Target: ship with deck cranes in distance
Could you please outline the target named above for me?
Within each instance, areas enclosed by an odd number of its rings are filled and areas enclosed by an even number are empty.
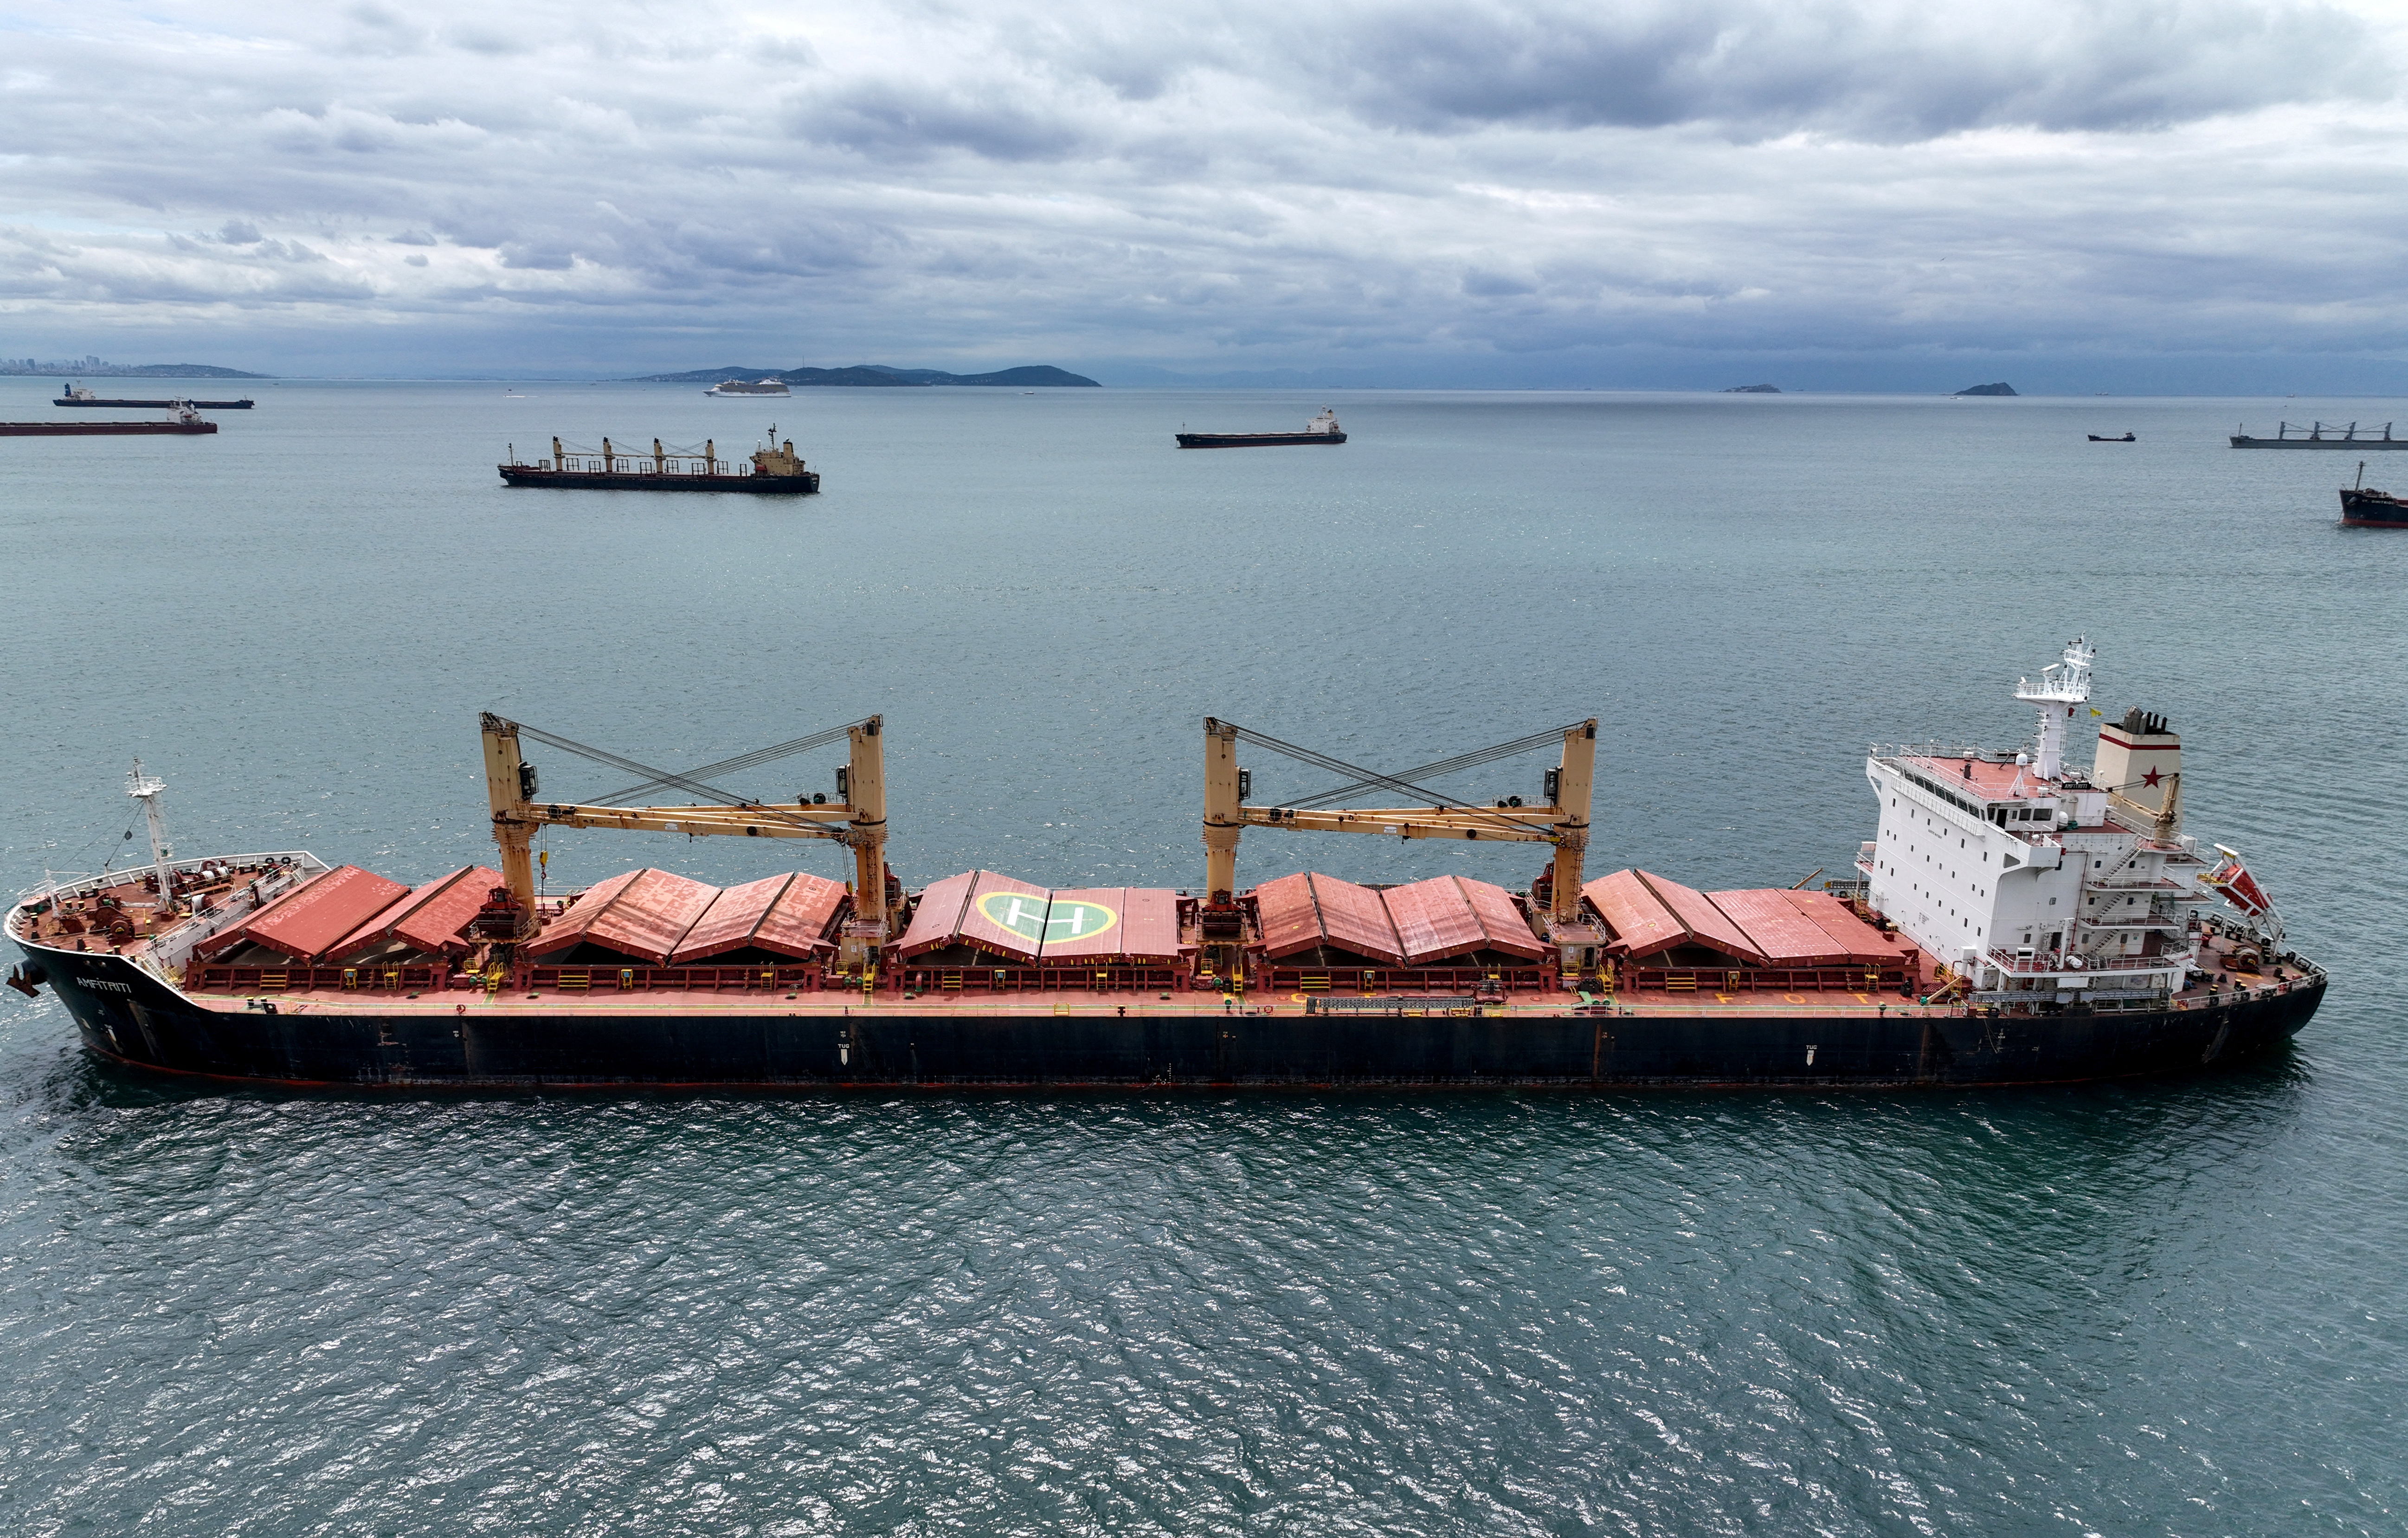
[[[2066,762],[2069,734],[2090,697],[2092,650],[2081,640],[2015,697],[2037,711],[2034,738],[2016,751],[1877,747],[1865,765],[1880,815],[1847,883],[1706,892],[1636,868],[1586,875],[1597,722],[1586,720],[1389,775],[1216,718],[1203,722],[1202,885],[1057,889],[983,869],[907,888],[888,868],[883,720],[874,717],[680,773],[490,714],[480,725],[497,859],[411,885],[301,851],[178,858],[165,830],[161,781],[136,768],[127,789],[148,815],[153,860],[143,870],[48,880],[7,912],[7,931],[27,957],[8,981],[56,994],[92,1053],[139,1068],[254,1083],[384,1088],[1065,1086],[1943,1085],[2027,1084],[2197,1071],[2261,1055],[2308,1024],[2329,979],[2286,945],[2278,913],[2237,855],[2182,832],[2180,741],[2162,718],[2137,709],[2101,726],[2088,769]],[[832,841],[851,854],[850,883],[798,870],[723,889],[665,870],[636,869],[556,898],[538,890],[532,841],[544,829],[620,829]],[[1541,844],[1549,858],[1525,891],[1452,874],[1377,887],[1305,870],[1241,886],[1237,854],[1248,831]],[[835,797],[756,801],[718,783],[762,763],[844,743]],[[1551,747],[1538,797],[1450,798],[1426,783]],[[547,799],[527,745],[596,761],[635,783],[587,801]],[[1333,775],[1321,794],[1258,804],[1240,748]]]

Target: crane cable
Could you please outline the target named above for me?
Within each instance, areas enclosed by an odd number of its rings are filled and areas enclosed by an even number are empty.
[[[1398,779],[1412,780],[1443,775],[1529,751],[1559,741],[1561,733],[1543,732],[1455,757],[1399,771]],[[1336,802],[1375,786],[1369,781],[1347,785],[1283,805],[1309,809]]]
[[[1239,739],[1318,768],[1354,777],[1354,783],[1314,798],[1320,801],[1370,788],[1381,788],[1409,794],[1424,804],[1441,809],[1450,807],[1474,813],[1500,826],[1511,826],[1552,840],[1557,835],[1555,827],[1511,815],[1509,812],[1481,807],[1437,793],[1400,777],[1388,775],[1229,723],[1223,724],[1230,726]],[[1501,757],[1511,752],[1526,752],[1553,740],[1559,741],[1569,726],[1461,756],[1467,762],[1485,762],[1491,755]],[[1407,773],[1426,774],[1433,770],[1426,767]]]
[[[624,771],[652,777],[643,784],[617,794],[623,796],[663,787],[676,787],[722,805],[767,815],[796,826],[819,826],[815,822],[778,812],[764,803],[732,795],[693,775],[664,770],[522,723],[511,723],[519,732],[538,741]],[[867,724],[867,719],[740,757],[754,764],[831,741],[854,726]],[[708,767],[710,772],[725,772],[726,765]]]
[[[853,728],[867,724],[867,719],[856,722],[687,771],[688,778],[698,780],[737,772],[796,753],[811,750],[843,739]],[[593,804],[609,805],[646,794],[666,783],[656,779],[604,796]]]

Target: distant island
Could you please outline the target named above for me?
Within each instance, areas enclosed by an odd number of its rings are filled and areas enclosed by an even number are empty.
[[[1954,394],[1958,396],[2015,396],[2018,393],[2008,382],[2001,381],[1968,387]]]
[[[1777,386],[1768,383],[1759,383],[1749,385],[1725,388],[1721,393],[1779,394],[1783,392]]]
[[[0,360],[0,376],[66,376],[123,378],[265,379],[274,377],[220,367],[194,364],[129,365],[109,363],[95,356],[64,362],[41,362],[32,358]]]
[[[756,381],[774,378],[791,386],[924,387],[936,385],[1009,387],[1100,387],[1098,381],[1050,366],[1028,366],[982,374],[960,375],[931,369],[902,369],[882,366],[857,366],[837,368],[802,367],[781,369],[731,366],[726,367],[647,376],[624,382],[716,383],[729,380]]]

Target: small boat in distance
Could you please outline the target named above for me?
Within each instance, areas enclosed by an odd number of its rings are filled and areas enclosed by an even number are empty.
[[[126,422],[100,421],[0,423],[0,437],[128,436],[190,436],[216,434],[219,430],[217,424],[204,420],[190,402],[167,402],[173,410],[165,422]]]
[[[770,428],[771,447],[752,452],[750,465],[739,468],[716,458],[715,440],[709,440],[698,450],[668,450],[655,438],[649,454],[620,451],[605,437],[599,453],[564,446],[556,437],[552,439],[552,457],[528,464],[519,460],[512,446],[510,461],[497,466],[499,475],[509,486],[559,489],[720,492],[777,495],[808,495],[819,492],[821,476],[808,469],[790,439],[779,444],[774,424]]]
[[[1175,435],[1178,446],[1182,449],[1219,448],[1317,444],[1343,444],[1347,437],[1340,427],[1332,409],[1326,408],[1320,415],[1312,419],[1303,431],[1285,433],[1271,432],[1217,434],[1181,432]]]
[[[784,381],[769,376],[757,381],[748,382],[737,380],[724,381],[706,392],[706,395],[717,397],[781,397],[790,395],[790,390]]]
[[[2365,462],[2359,462],[2357,484],[2340,490],[2343,526],[2358,527],[2408,528],[2408,499],[2362,486]]]
[[[2358,437],[2358,424],[2354,422],[2342,429],[2329,429],[2318,421],[2303,435],[2292,436],[2287,422],[2279,423],[2277,438],[2271,439],[2246,436],[2244,424],[2229,440],[2235,449],[2334,449],[2408,450],[2408,438],[2393,438],[2391,423],[2386,423],[2382,437]]]
[[[93,390],[72,382],[64,395],[54,399],[53,404],[62,407],[117,408],[129,409],[169,409],[183,406],[206,410],[248,410],[253,408],[253,401],[248,397],[231,400],[193,400],[114,398],[98,397]]]
[[[2137,442],[2136,435],[2128,431],[2120,437],[2093,434],[2086,435],[2089,442]]]

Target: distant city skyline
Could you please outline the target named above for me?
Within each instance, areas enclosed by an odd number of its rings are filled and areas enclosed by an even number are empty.
[[[2408,394],[2408,303],[2402,303],[2408,16],[2373,0],[2042,0],[2021,6],[1745,0],[1201,6],[1165,15],[1013,0],[964,11],[877,0],[835,14],[690,6],[666,36],[657,12],[611,0],[493,12],[450,1],[309,10],[233,0],[203,16],[93,0],[73,14],[0,0],[11,158],[0,167],[0,349],[18,356],[175,359],[294,375],[606,377],[754,362],[982,369],[1048,363],[1120,385],[1227,376],[1362,386],[1948,391],[2000,378],[2035,394]]]

